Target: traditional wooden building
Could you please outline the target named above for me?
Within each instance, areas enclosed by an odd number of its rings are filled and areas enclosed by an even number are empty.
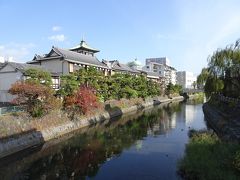
[[[24,74],[26,70],[31,68],[44,70],[45,71],[49,71],[49,70],[38,65],[34,65],[22,63],[10,62],[5,62],[0,65],[0,102],[11,102],[9,101],[13,100],[14,96],[8,93],[9,88],[10,90],[11,85],[18,81],[21,81],[26,79],[28,77]],[[51,72],[52,80],[52,85],[53,89],[59,89],[60,85],[60,83],[59,74],[55,73],[56,72]]]
[[[125,73],[133,75],[137,75],[141,74],[141,72],[137,70],[135,70],[126,65],[121,63],[117,60],[112,60],[108,61],[106,60],[102,60],[102,63],[106,65],[111,71],[110,70],[110,75],[112,75],[116,73],[120,73],[124,74]]]
[[[73,48],[67,49],[58,48],[53,46],[49,53],[42,56],[38,55],[35,55],[32,61],[26,63],[30,64],[41,65],[39,66],[47,67],[50,71],[59,73],[60,74],[67,74],[71,73],[80,68],[96,67],[97,70],[103,71],[106,76],[110,70],[109,69],[105,64],[101,62],[95,57],[95,53],[99,52],[99,50],[89,47],[86,42],[82,40],[79,45]]]

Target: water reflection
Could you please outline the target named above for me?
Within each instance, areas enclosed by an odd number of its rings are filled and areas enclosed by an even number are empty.
[[[140,154],[155,152],[156,157],[165,150],[164,153],[168,153],[168,151],[174,151],[165,144],[166,136],[173,130],[173,135],[178,126],[182,128],[194,121],[194,117],[199,110],[199,106],[195,106],[184,103],[171,103],[166,105],[162,105],[145,111],[123,117],[119,120],[106,122],[97,125],[96,127],[86,128],[76,133],[48,143],[43,146],[41,150],[33,153],[26,157],[22,157],[11,162],[7,161],[0,166],[0,175],[5,179],[64,179],[75,178],[82,179],[91,178],[106,179],[106,173],[110,179],[114,178],[113,174],[115,173],[111,168],[115,167],[112,164],[110,169],[106,164],[115,162],[113,160],[119,160],[119,163],[132,163],[132,161],[126,162],[121,157],[131,152],[133,157]],[[184,150],[184,144],[187,140],[187,132],[179,139],[179,134],[179,130],[174,137],[174,142],[178,140],[183,144],[181,154]],[[134,178],[125,174],[116,179]],[[160,177],[162,171],[158,171],[154,177]],[[144,162],[153,161],[150,155],[149,159],[144,159]],[[173,163],[176,166],[177,155]],[[138,166],[133,172],[138,173]],[[177,175],[167,176],[177,178]],[[100,168],[102,168],[102,172],[98,173]],[[140,176],[140,179],[144,179],[144,176]],[[154,148],[155,144],[160,147]],[[106,168],[108,172],[103,173]],[[139,166],[144,166],[144,164],[139,164]],[[151,179],[148,175],[146,179]],[[122,164],[122,170],[125,171]],[[158,139],[158,143],[154,142]]]

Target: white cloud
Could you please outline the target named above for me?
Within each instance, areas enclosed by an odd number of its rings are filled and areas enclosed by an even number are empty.
[[[62,42],[66,40],[66,38],[64,34],[60,34],[56,35],[53,35],[48,37],[49,40],[58,41],[58,42]]]
[[[52,29],[52,31],[59,31],[63,28],[60,26],[53,26]]]
[[[27,44],[19,43],[12,42],[10,43],[4,44],[0,44],[0,57],[5,57],[3,58],[8,59],[12,57],[13,61],[19,62],[23,62],[23,59],[31,53],[31,49],[35,47],[35,44],[31,43],[25,43]]]

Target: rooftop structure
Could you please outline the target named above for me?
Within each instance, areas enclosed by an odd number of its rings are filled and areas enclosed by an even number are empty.
[[[128,63],[127,65],[133,69],[138,70],[142,70],[142,66],[143,67],[141,62],[137,60],[137,57],[135,60]]]
[[[170,60],[166,57],[161,57],[157,58],[147,58],[146,61],[146,65],[147,65],[152,62],[155,62],[156,63],[165,65],[170,66]]]
[[[94,53],[100,52],[100,51],[96,49],[91,47],[83,40],[82,40],[79,45],[78,45],[74,47],[69,49],[71,51],[73,51],[87,55],[89,54],[90,55],[94,56]]]

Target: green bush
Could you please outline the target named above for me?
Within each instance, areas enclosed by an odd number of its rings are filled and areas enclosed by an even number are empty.
[[[183,159],[179,163],[179,171],[180,175],[186,179],[214,180],[214,179],[218,180],[220,179],[224,180],[227,179],[240,179],[240,173],[235,169],[239,170],[240,160],[240,153],[238,153],[240,146],[239,144],[223,142],[214,134],[207,132],[194,132],[191,137],[189,142],[186,146],[185,155]]]
[[[92,88],[96,90],[96,94],[99,100],[104,101],[112,99],[131,98],[135,98],[139,97],[144,98],[148,96],[157,96],[161,95],[162,88],[161,88],[160,84],[147,79],[147,78],[142,75],[135,76],[127,74],[123,74],[117,73],[110,77],[108,76],[104,76],[104,74],[98,71],[94,68],[89,68],[88,70],[82,69],[72,74],[61,76],[61,88],[58,93],[63,96],[70,96],[76,92],[79,87],[83,85]]]

